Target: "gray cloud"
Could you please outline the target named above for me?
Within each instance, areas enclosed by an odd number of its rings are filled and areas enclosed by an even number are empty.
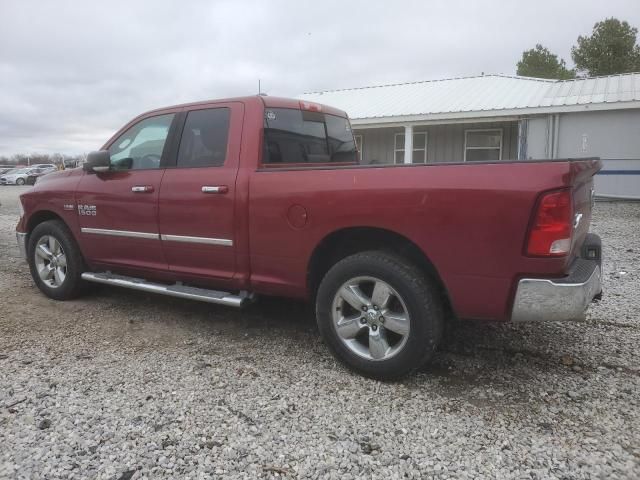
[[[596,21],[613,15],[640,27],[640,12],[635,1],[547,1],[525,2],[503,1],[331,1],[188,1],[33,2],[23,0],[19,2],[2,2],[0,38],[0,156],[16,153],[82,153],[100,147],[124,122],[146,110],[175,103],[256,93],[258,77],[269,94],[292,96],[307,91],[490,73],[513,73],[521,52],[539,41],[570,62],[569,51],[579,34],[588,34]]]

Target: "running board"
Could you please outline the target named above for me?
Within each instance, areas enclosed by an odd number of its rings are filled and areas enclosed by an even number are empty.
[[[166,285],[147,281],[143,279],[114,274],[109,272],[99,273],[86,272],[81,275],[83,280],[127,288],[175,297],[202,301],[210,303],[219,304],[240,308],[253,298],[253,294],[244,291],[237,295],[226,292],[187,286],[179,283],[172,285]]]

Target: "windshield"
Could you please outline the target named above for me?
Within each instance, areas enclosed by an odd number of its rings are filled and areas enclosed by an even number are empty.
[[[265,110],[263,164],[331,163],[357,163],[357,153],[353,135],[348,119],[333,115],[296,109],[276,108],[270,108]]]

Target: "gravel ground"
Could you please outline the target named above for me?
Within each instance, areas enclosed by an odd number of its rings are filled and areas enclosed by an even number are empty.
[[[18,187],[0,188],[0,478],[89,478],[110,479],[173,478],[564,478],[640,478],[640,203],[597,203],[593,228],[605,243],[605,297],[582,322],[511,325],[460,323],[431,366],[400,383],[382,383],[362,378],[337,365],[319,339],[309,307],[284,300],[264,300],[245,311],[103,287],[76,302],[50,301],[37,291],[14,243]]]

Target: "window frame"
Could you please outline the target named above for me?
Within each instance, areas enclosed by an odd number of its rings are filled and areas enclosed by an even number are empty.
[[[418,151],[424,152],[424,162],[414,162],[412,154],[412,164],[428,164],[428,130],[422,131],[413,131],[413,146],[414,144],[413,152]],[[405,164],[404,159],[402,163],[398,163],[396,160],[396,154],[399,152],[404,152],[404,141],[402,144],[402,148],[397,148],[397,139],[399,135],[404,137],[405,133],[404,132],[394,133],[394,149],[393,164],[396,165],[401,164]],[[415,148],[415,139],[416,135],[424,135],[424,148]]]
[[[467,150],[499,150],[499,156],[498,160],[489,160],[489,162],[498,161],[502,161],[502,156],[504,140],[504,128],[482,128],[478,129],[465,129],[464,152],[464,162],[467,162]],[[500,132],[500,145],[499,149],[495,147],[468,147],[468,133],[472,133],[485,132]]]

